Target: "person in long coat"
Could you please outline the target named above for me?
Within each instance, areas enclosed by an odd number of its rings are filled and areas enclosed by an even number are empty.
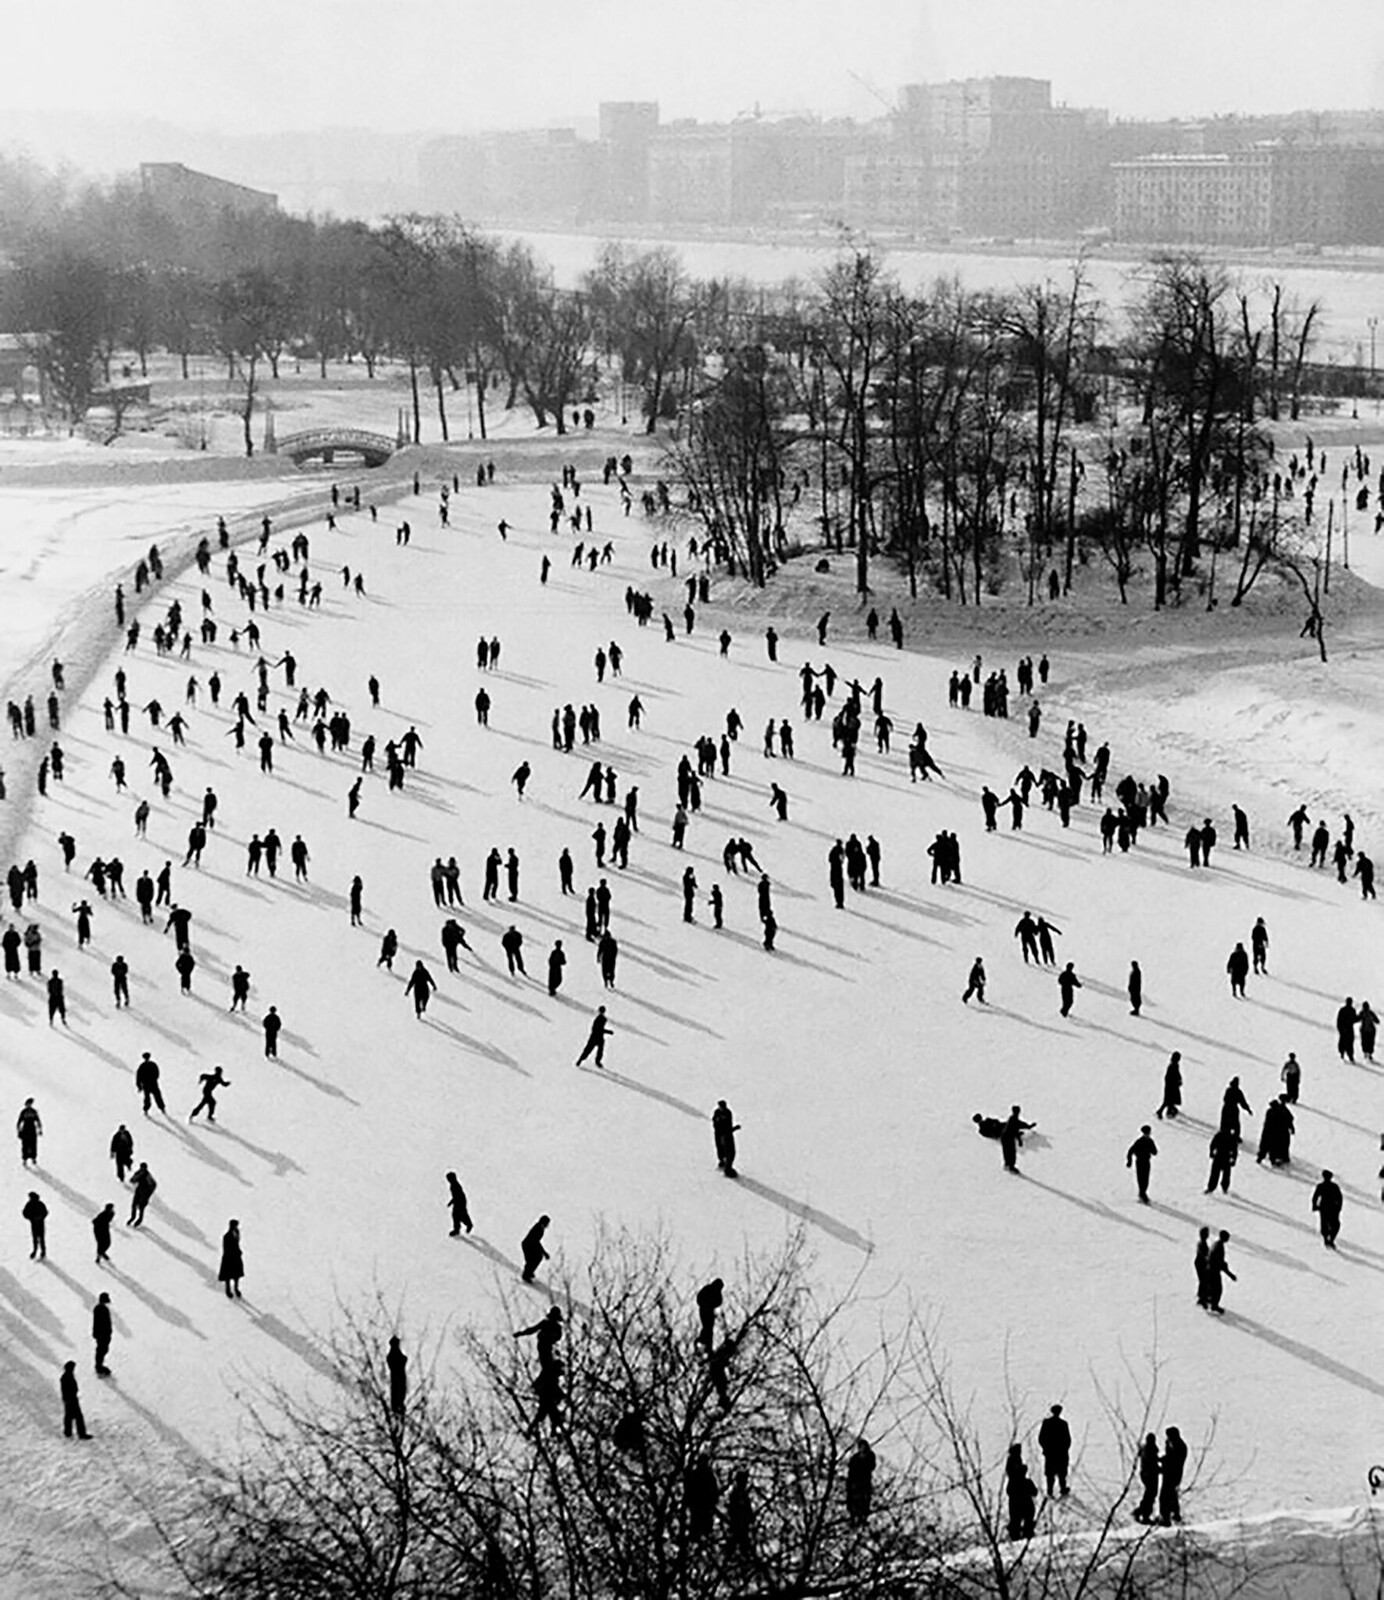
[[[241,1297],[240,1282],[244,1274],[244,1268],[239,1221],[232,1218],[222,1239],[222,1251],[218,1279],[224,1284],[226,1297]]]

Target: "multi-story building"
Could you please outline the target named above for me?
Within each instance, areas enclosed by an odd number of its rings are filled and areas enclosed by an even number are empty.
[[[175,214],[217,214],[228,212],[238,216],[259,216],[272,214],[279,208],[277,195],[203,173],[174,162],[142,163],[140,170],[140,180],[144,195],[161,210]]]
[[[1115,237],[1124,242],[1266,247],[1308,243],[1320,245],[1384,245],[1384,150],[1374,147],[1274,142],[1242,150],[1194,155],[1155,155],[1113,164],[1115,191]]]
[[[573,128],[497,132],[434,140],[419,153],[420,181],[432,204],[471,218],[534,222],[573,223],[588,220],[592,214],[598,165],[596,146],[578,139]]]
[[[649,150],[659,131],[659,107],[657,102],[602,102],[599,108],[599,136],[601,159],[597,207],[601,218],[612,220],[645,220],[649,211]]]

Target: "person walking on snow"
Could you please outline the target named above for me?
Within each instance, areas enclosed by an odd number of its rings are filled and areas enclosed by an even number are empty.
[[[1135,1171],[1139,1203],[1148,1204],[1148,1186],[1152,1159],[1158,1155],[1157,1146],[1152,1138],[1150,1125],[1142,1125],[1140,1135],[1128,1149],[1126,1162],[1127,1168],[1133,1167]]]
[[[416,1017],[421,1020],[424,1018],[431,995],[437,989],[437,983],[420,958],[416,963],[405,989],[406,995],[412,995]]]

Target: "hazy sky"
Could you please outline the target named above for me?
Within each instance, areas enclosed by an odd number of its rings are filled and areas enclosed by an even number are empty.
[[[879,105],[849,74],[854,72],[891,98],[901,82],[1010,72],[1051,78],[1059,102],[1108,106],[1119,115],[1181,115],[1230,110],[1384,105],[1384,0],[660,0],[120,0],[0,0],[6,62],[0,107],[139,114],[238,132],[348,125],[404,130],[535,124],[590,111],[601,98],[658,99],[664,116],[726,117],[759,103],[765,110],[805,108],[870,115]]]

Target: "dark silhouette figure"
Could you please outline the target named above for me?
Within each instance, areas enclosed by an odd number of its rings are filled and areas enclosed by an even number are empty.
[[[244,1274],[244,1266],[239,1221],[231,1218],[223,1236],[218,1278],[223,1284],[227,1298],[241,1298],[240,1284]]]
[[[1054,1404],[1038,1430],[1038,1444],[1043,1456],[1046,1492],[1051,1497],[1056,1486],[1061,1496],[1069,1495],[1068,1474],[1071,1444],[1070,1427],[1063,1417],[1061,1404]]]
[[[712,1113],[713,1137],[718,1166],[726,1177],[735,1177],[736,1144],[735,1135],[740,1125],[734,1122],[733,1114],[723,1098]]]
[[[64,1364],[59,1385],[63,1408],[63,1436],[70,1439],[75,1431],[77,1439],[86,1440],[92,1437],[87,1430],[80,1402],[78,1382],[75,1371],[75,1361],[69,1360]]]
[[[1140,1136],[1128,1148],[1126,1165],[1135,1169],[1139,1203],[1148,1204],[1148,1186],[1152,1160],[1158,1153],[1156,1144],[1152,1138],[1150,1125],[1142,1125]]]
[[[390,1338],[385,1361],[389,1379],[391,1413],[397,1417],[402,1417],[405,1410],[407,1391],[407,1373],[408,1357],[402,1350],[399,1338],[396,1334]]]
[[[876,1455],[865,1439],[859,1438],[847,1465],[845,1492],[848,1518],[857,1528],[866,1522],[870,1513],[873,1491],[873,1477],[876,1466]]]
[[[521,1242],[521,1251],[524,1262],[522,1277],[523,1281],[529,1283],[533,1282],[535,1273],[543,1261],[549,1258],[549,1254],[544,1245],[543,1240],[551,1219],[545,1214],[540,1216]]]
[[[473,1231],[473,1224],[469,1212],[467,1197],[455,1172],[449,1170],[446,1174],[449,1192],[448,1203],[452,1220],[451,1237],[458,1237],[463,1226],[468,1234]]]
[[[1326,1248],[1335,1250],[1339,1232],[1343,1202],[1342,1192],[1330,1169],[1324,1169],[1320,1180],[1312,1194],[1312,1211],[1318,1215],[1322,1239]]]

